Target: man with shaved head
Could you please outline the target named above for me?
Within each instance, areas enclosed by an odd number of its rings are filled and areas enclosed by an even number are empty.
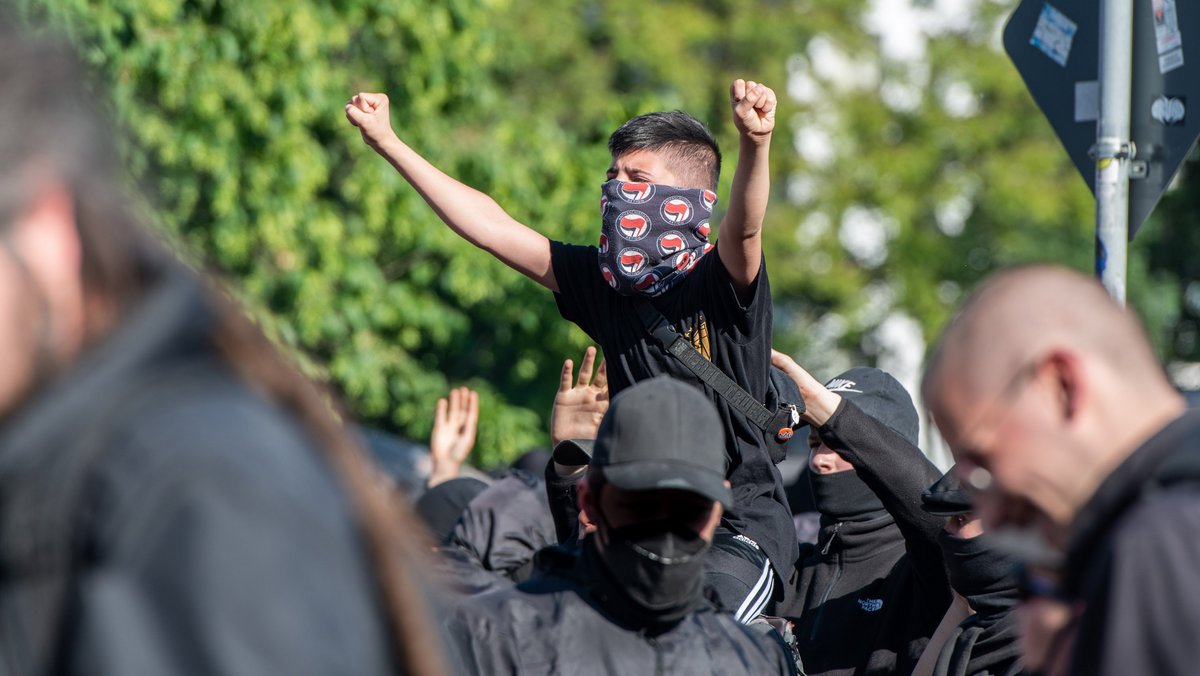
[[[1200,660],[1200,643],[1190,636],[1200,623],[1200,586],[1195,583],[1200,557],[1200,414],[1186,411],[1185,402],[1168,381],[1137,318],[1108,297],[1099,283],[1081,274],[1049,265],[1014,268],[992,277],[970,297],[946,329],[929,366],[924,383],[925,398],[956,459],[958,476],[974,491],[978,509],[989,527],[1008,525],[1036,529],[1049,546],[1063,555],[1059,593],[1083,609],[1070,631],[1075,635],[1074,674],[1192,674]]]

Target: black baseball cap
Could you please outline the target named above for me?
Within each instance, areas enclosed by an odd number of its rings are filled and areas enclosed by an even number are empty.
[[[910,394],[894,377],[882,370],[870,367],[854,367],[827,382],[825,387],[857,405],[864,413],[888,426],[916,446],[919,440],[919,418]]]
[[[593,450],[594,440],[590,439],[568,439],[559,442],[555,447],[552,454],[553,461],[565,466],[581,466],[590,464]]]
[[[623,491],[639,491],[672,489],[689,491],[721,503],[727,508],[732,507],[732,492],[725,482],[725,461],[724,432],[716,408],[698,389],[668,377],[657,377],[629,387],[614,397],[600,425],[594,446],[591,467],[600,467],[606,482]]]

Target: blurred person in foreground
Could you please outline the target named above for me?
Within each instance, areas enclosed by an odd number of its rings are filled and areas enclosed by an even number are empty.
[[[809,479],[821,527],[817,543],[803,543],[783,601],[775,607],[774,614],[791,620],[806,674],[909,674],[913,670],[952,598],[937,537],[946,521],[921,510],[920,495],[942,475],[917,446],[919,419],[910,395],[893,376],[877,368],[853,367],[823,385],[789,357],[774,351],[772,362],[792,379],[808,406],[803,418],[810,427]]]
[[[451,637],[463,662],[478,674],[793,674],[791,660],[780,641],[736,622],[732,616],[717,611],[703,593],[705,560],[723,508],[733,497],[724,476],[724,450],[720,424],[712,403],[693,387],[662,376],[631,386],[613,398],[595,440],[591,465],[578,489],[580,506],[597,528],[576,548],[543,549],[543,575],[511,589],[471,598],[459,607],[450,624]]]
[[[0,389],[0,673],[27,676],[46,674],[328,674],[443,673],[443,655],[416,570],[414,546],[399,532],[413,517],[389,499],[318,389],[299,375],[228,298],[176,261],[135,217],[122,186],[112,135],[76,59],[59,44],[28,38],[0,20]]]
[[[1112,300],[1096,280],[1060,267],[1037,265],[1010,269],[993,276],[971,295],[946,329],[930,363],[924,385],[934,418],[957,460],[957,474],[973,493],[975,506],[988,528],[1005,526],[1035,533],[1047,546],[1064,554],[1058,593],[1068,604],[1082,603],[1083,613],[1055,643],[1075,640],[1070,674],[1194,674],[1200,661],[1200,644],[1193,635],[1200,624],[1200,588],[1195,579],[1200,553],[1200,413],[1186,412],[1184,399],[1170,384],[1137,318]]]

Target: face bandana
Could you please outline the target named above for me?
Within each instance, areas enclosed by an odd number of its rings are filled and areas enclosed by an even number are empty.
[[[951,586],[966,599],[977,614],[988,615],[1006,612],[1017,602],[1018,596],[1017,580],[1015,574],[1015,560],[994,549],[984,537],[962,538],[942,530],[938,532],[937,539],[943,553]]]
[[[599,245],[599,263],[602,276],[614,290],[623,295],[640,294],[650,296],[660,295],[682,281],[704,254],[713,248],[708,239],[712,211],[717,199],[714,191],[681,188],[649,183],[634,183],[611,180],[602,185],[602,227]]]
[[[702,590],[706,553],[710,544],[697,534],[670,522],[655,521],[636,524],[610,530],[606,527],[604,550],[601,558],[615,580],[620,581],[620,589],[648,618],[667,623],[679,620],[691,609]]]

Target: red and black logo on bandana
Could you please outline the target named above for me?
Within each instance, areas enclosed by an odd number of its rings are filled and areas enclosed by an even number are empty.
[[[611,180],[602,185],[602,227],[599,251],[601,275],[614,289],[623,294],[659,295],[680,282],[712,247],[708,241],[710,216],[717,199],[714,191],[681,188],[649,183],[634,183]]]

